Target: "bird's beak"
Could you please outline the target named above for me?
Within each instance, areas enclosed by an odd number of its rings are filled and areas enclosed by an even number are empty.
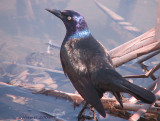
[[[46,10],[58,17],[58,18],[63,19],[63,16],[60,10],[52,9],[44,9]]]

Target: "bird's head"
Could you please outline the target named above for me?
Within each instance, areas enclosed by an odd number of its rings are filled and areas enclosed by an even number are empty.
[[[72,33],[80,32],[81,31],[87,31],[85,30],[89,31],[88,28],[88,27],[83,16],[82,16],[78,13],[72,10],[66,10],[62,11],[54,9],[45,9],[56,16],[62,20],[66,27],[67,31],[67,32]]]

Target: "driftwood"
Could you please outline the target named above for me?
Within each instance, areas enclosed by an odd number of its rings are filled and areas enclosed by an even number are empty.
[[[113,61],[114,66],[117,67],[123,64],[136,58],[149,53],[160,49],[160,41],[155,40],[155,29],[153,29],[140,36],[126,43],[121,45],[114,49],[110,51],[109,50],[109,54],[110,54]]]

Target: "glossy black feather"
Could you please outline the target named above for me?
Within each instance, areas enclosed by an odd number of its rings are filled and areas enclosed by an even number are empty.
[[[61,48],[60,55],[61,61],[65,74],[67,74],[72,83],[76,89],[86,101],[90,104],[95,107],[95,108],[101,115],[105,117],[106,114],[105,113],[104,109],[100,100],[101,97],[100,96],[104,94],[99,95],[99,94],[96,89],[93,82],[92,82],[90,73],[86,64],[88,63],[88,59],[90,58],[92,59],[95,54],[93,54],[93,50],[96,48],[91,48],[88,50],[82,49],[85,48],[88,46],[90,46],[92,41],[88,41],[88,43],[84,43],[83,41],[91,40],[90,37],[87,39],[85,38],[84,40],[80,39],[75,42],[74,39],[66,42]],[[90,55],[87,54],[90,53]]]
[[[123,107],[122,99],[120,93],[121,92],[125,92],[130,94],[141,100],[146,103],[152,103],[155,101],[155,97],[153,93],[129,82],[122,77],[114,68],[112,64],[112,62],[109,55],[107,51],[100,42],[93,38],[83,17],[78,13],[70,10],[66,10],[62,12],[58,10],[50,10],[46,9],[50,12],[54,14],[61,19],[64,23],[66,27],[67,32],[61,47],[60,53],[60,57],[63,69],[65,74],[68,76],[72,83],[75,88],[86,101],[90,104],[104,117],[106,116],[105,111],[100,100],[100,99],[103,95],[104,92],[108,91],[112,92],[122,107]]]

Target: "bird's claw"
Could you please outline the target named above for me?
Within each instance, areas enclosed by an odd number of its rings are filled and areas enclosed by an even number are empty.
[[[85,115],[80,115],[82,116],[78,116],[78,121],[85,121],[85,119],[91,120],[95,118],[93,117],[92,117]]]
[[[84,116],[82,111],[81,111],[78,116],[78,121],[85,121],[85,119],[90,120],[95,119],[93,120],[98,121],[97,117],[94,111],[94,109],[95,108],[91,107],[91,112],[93,113],[93,117],[85,115]],[[84,111],[84,110],[83,109],[83,111]]]

